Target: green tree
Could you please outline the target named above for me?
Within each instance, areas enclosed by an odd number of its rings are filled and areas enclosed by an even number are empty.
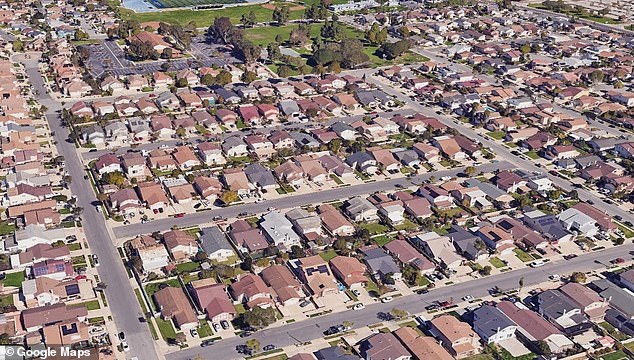
[[[304,250],[301,246],[295,245],[294,244],[291,248],[290,256],[294,259],[302,258],[306,256],[306,254]]]
[[[115,172],[110,172],[103,175],[101,180],[107,184],[109,184],[119,186],[123,185],[125,182],[125,178],[123,174],[122,173],[118,171],[113,171]]]
[[[235,191],[229,190],[223,193],[220,198],[221,200],[224,204],[229,204],[236,201],[238,199],[238,195]]]
[[[464,173],[468,176],[471,176],[476,173],[477,169],[473,166],[469,166],[464,169]]]
[[[247,311],[241,315],[241,320],[245,325],[258,328],[264,327],[270,325],[276,321],[276,311],[274,307],[271,307],[264,309],[256,305],[254,308]]]
[[[22,41],[16,40],[12,42],[12,45],[13,51],[17,52],[21,52],[24,51],[24,44]]]
[[[220,85],[226,85],[232,82],[232,77],[231,73],[226,70],[223,69],[215,78],[215,82]]]
[[[592,71],[589,75],[590,80],[594,83],[599,83],[603,82],[604,78],[604,74],[601,70],[597,69],[597,70]]]
[[[396,308],[393,308],[390,312],[390,313],[393,317],[397,319],[401,319],[408,316],[410,314],[405,310],[400,309]]]
[[[188,86],[188,82],[187,78],[181,78],[177,79],[175,84],[177,88],[184,88]]]
[[[288,77],[291,75],[291,69],[289,66],[285,65],[280,65],[277,71],[278,76],[283,77],[283,78]]]
[[[243,81],[245,83],[249,84],[257,79],[257,75],[255,72],[248,70],[247,69],[241,76],[241,81]]]
[[[492,267],[488,265],[485,265],[480,271],[480,272],[483,276],[487,276],[490,275],[491,271],[492,271]]]
[[[531,48],[530,44],[526,43],[520,47],[520,50],[522,54],[526,54],[530,53],[532,49]]]
[[[253,10],[248,13],[246,13],[242,15],[241,19],[241,23],[246,27],[253,27],[257,22],[256,16]]]
[[[213,75],[209,73],[206,74],[201,77],[201,84],[209,86],[215,84],[215,79]]]
[[[245,39],[241,40],[233,43],[234,46],[233,51],[234,55],[238,57],[239,59],[243,60],[248,64],[253,62],[258,59],[261,53],[262,48],[258,45],[256,45],[250,41]]]
[[[280,7],[276,7],[272,15],[272,20],[278,24],[279,25],[285,25],[288,21],[290,16],[290,12],[288,6],[284,6]]]
[[[259,351],[260,347],[260,343],[259,340],[253,338],[246,341],[246,346],[251,349],[252,349],[256,352]]]
[[[573,272],[570,277],[570,281],[577,283],[584,283],[587,281],[587,277],[585,273],[583,272]]]
[[[395,59],[410,49],[412,45],[411,41],[406,39],[391,43],[386,43],[381,46],[378,51],[382,56],[389,60]]]
[[[280,49],[279,43],[274,42],[267,44],[267,47],[268,59],[273,62],[278,61],[282,58],[282,55]]]
[[[80,29],[77,29],[74,34],[73,36],[76,41],[86,40],[89,39],[89,35],[85,32]]]

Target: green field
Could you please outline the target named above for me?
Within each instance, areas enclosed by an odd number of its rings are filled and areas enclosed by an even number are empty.
[[[592,21],[605,24],[619,24],[620,22],[616,20],[606,17],[598,15],[593,14],[584,9],[578,12],[578,9],[570,7],[557,10],[550,9],[542,4],[539,3],[535,4],[529,4],[528,6],[538,9],[547,10],[560,13],[567,15]]]
[[[2,282],[4,286],[7,286],[20,287],[25,278],[25,273],[23,272],[17,272],[13,273],[8,273],[5,278]]]
[[[185,25],[193,21],[197,27],[207,27],[211,25],[215,17],[229,17],[234,24],[239,24],[242,15],[251,11],[255,13],[258,22],[271,21],[273,10],[265,8],[260,5],[247,5],[243,6],[238,6],[219,9],[203,10],[195,10],[185,9],[155,12],[136,13],[127,9],[120,9],[121,17],[126,20],[132,19],[141,22],[151,22],[156,21],[174,24]],[[300,19],[303,15],[303,10],[290,11],[290,20]]]
[[[159,8],[168,8],[187,7],[200,5],[221,4],[230,4],[239,3],[242,1],[236,0],[149,0],[149,2]]]

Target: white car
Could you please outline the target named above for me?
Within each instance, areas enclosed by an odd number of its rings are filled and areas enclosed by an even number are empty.
[[[359,296],[361,295],[360,291],[357,289],[353,289],[351,290],[354,295],[358,297]]]
[[[540,267],[546,264],[545,263],[543,260],[536,260],[532,262],[529,265],[534,268]]]
[[[121,341],[121,345],[123,349],[124,352],[128,352],[130,349],[126,341]]]
[[[394,299],[390,296],[387,296],[381,299],[382,304],[383,303],[388,303],[392,301]]]
[[[559,281],[561,278],[562,277],[558,274],[552,274],[548,276],[551,281]]]
[[[365,305],[361,303],[359,303],[355,304],[352,308],[354,310],[361,310],[365,308]]]
[[[474,300],[474,297],[470,295],[467,295],[463,297],[462,300],[465,301],[470,301]]]

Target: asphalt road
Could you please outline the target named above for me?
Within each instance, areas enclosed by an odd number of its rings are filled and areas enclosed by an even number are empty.
[[[444,301],[453,298],[455,302],[460,300],[463,296],[470,295],[476,298],[486,296],[490,288],[497,286],[503,290],[515,289],[519,287],[519,279],[523,278],[524,287],[527,287],[548,281],[548,275],[553,274],[565,275],[577,271],[588,272],[594,270],[601,269],[616,257],[631,258],[634,251],[634,244],[629,244],[618,247],[585,254],[571,260],[564,260],[550,263],[538,268],[524,268],[435,289],[424,295],[414,295],[399,297],[388,303],[378,303],[367,305],[365,309],[358,311],[346,311],[304,320],[294,323],[265,329],[255,333],[250,338],[258,339],[262,346],[273,344],[279,347],[284,347],[313,340],[323,336],[323,331],[329,327],[347,321],[351,322],[354,329],[380,322],[377,316],[379,312],[388,313],[394,308],[405,310],[412,314],[425,313],[424,307],[435,301]],[[235,350],[236,345],[244,344],[247,339],[237,337],[223,340],[206,348],[197,347],[165,355],[168,360],[181,360],[192,359],[199,355],[206,359],[237,359],[242,357]]]
[[[167,230],[176,225],[180,227],[194,226],[211,221],[214,216],[220,216],[228,218],[235,217],[243,211],[252,214],[266,212],[269,207],[280,209],[289,209],[311,204],[317,204],[330,201],[349,198],[353,196],[397,189],[396,185],[401,184],[408,188],[412,184],[418,184],[434,175],[437,179],[444,176],[455,176],[463,170],[463,167],[449,170],[437,171],[420,175],[410,178],[401,178],[372,182],[306,194],[285,196],[277,199],[267,200],[262,202],[237,205],[198,212],[186,215],[180,218],[168,218],[155,220],[147,223],[132,224],[123,226],[115,227],[113,231],[117,239],[122,239],[159,231]],[[504,170],[513,168],[512,164],[505,162],[485,164],[476,167],[478,171],[489,172],[496,170]]]
[[[491,149],[494,154],[500,159],[514,164],[517,168],[529,171],[541,173],[545,174],[556,186],[567,191],[576,190],[581,200],[591,200],[596,208],[608,214],[615,215],[620,215],[624,220],[634,221],[634,216],[630,213],[616,206],[607,203],[601,198],[588,190],[581,188],[574,188],[571,182],[565,179],[550,174],[544,169],[537,166],[533,161],[523,159],[518,156],[511,154],[511,150],[496,141],[485,138],[468,125],[459,121],[456,122],[451,118],[443,114],[437,114],[432,108],[425,106],[413,101],[400,91],[391,87],[370,75],[376,70],[368,69],[355,71],[356,75],[360,75],[367,74],[366,80],[376,85],[382,90],[388,94],[393,95],[401,101],[408,103],[410,107],[427,116],[436,118],[447,126],[455,128],[462,134],[472,139],[480,141],[483,145]]]
[[[139,359],[152,360],[161,358],[157,352],[147,324],[139,323],[138,316],[142,313],[122,262],[110,236],[101,210],[93,205],[97,201],[91,185],[88,180],[84,180],[84,167],[76,151],[74,144],[66,141],[69,134],[68,129],[61,126],[61,119],[57,111],[61,110],[62,105],[50,97],[44,85],[43,80],[38,68],[37,56],[30,54],[31,58],[27,60],[23,54],[13,58],[24,64],[27,73],[32,84],[33,89],[39,93],[37,97],[40,104],[48,108],[46,115],[51,131],[55,131],[58,152],[65,158],[65,169],[72,177],[71,187],[72,194],[77,197],[78,206],[83,207],[82,220],[83,228],[92,252],[98,255],[100,264],[97,268],[101,281],[107,284],[106,295],[107,301],[115,322],[119,331],[124,331],[131,350],[126,355],[130,357],[135,356]]]

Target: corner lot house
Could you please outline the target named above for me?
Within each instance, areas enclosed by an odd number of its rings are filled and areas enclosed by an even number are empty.
[[[198,326],[198,320],[193,310],[189,304],[189,302],[182,289],[173,287],[167,287],[156,292],[153,296],[157,306],[160,309],[162,317],[167,320],[172,320],[176,326],[182,330],[187,330],[192,329]]]

